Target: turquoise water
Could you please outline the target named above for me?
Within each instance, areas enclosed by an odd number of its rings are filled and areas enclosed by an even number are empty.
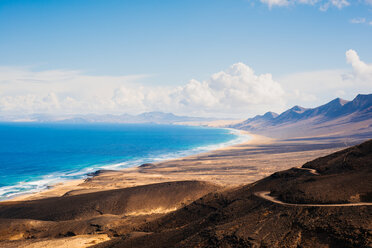
[[[140,164],[194,154],[236,142],[240,136],[230,130],[213,128],[172,125],[102,124],[57,124],[1,123],[0,128],[0,199],[7,199],[23,193],[40,191],[50,185],[66,180],[85,177],[87,173],[102,169],[117,169],[140,165]]]

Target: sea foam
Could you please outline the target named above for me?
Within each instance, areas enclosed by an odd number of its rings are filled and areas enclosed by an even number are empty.
[[[88,174],[102,169],[111,170],[118,170],[138,166],[145,163],[151,163],[179,158],[193,155],[235,145],[246,142],[250,139],[250,136],[234,129],[227,129],[230,136],[234,137],[226,142],[218,142],[214,144],[203,145],[187,149],[183,149],[173,152],[167,152],[159,154],[146,156],[139,158],[129,159],[115,163],[99,164],[93,164],[87,167],[79,169],[74,169],[62,171],[59,171],[38,177],[37,180],[21,181],[13,185],[0,187],[0,200],[7,200],[21,195],[39,192],[46,189],[51,186],[67,180],[79,179],[86,178]]]

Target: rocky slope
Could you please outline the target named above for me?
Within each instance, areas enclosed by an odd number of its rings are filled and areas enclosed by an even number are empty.
[[[278,138],[299,137],[319,135],[335,136],[340,137],[349,137],[358,136],[372,138],[372,94],[367,95],[358,95],[353,101],[348,101],[338,98],[324,105],[315,108],[309,109],[298,106],[296,106],[284,112],[279,115],[271,112],[248,119],[240,123],[231,126],[231,127],[246,130],[255,133],[263,134]]]
[[[96,247],[372,247],[372,206],[353,206],[323,207],[287,206],[274,203],[258,197],[253,193],[263,191],[271,191],[273,195],[277,195],[283,200],[297,203],[306,202],[312,202],[321,203],[366,201],[371,203],[372,183],[372,140],[365,143],[313,161],[304,165],[303,169],[294,168],[286,171],[276,173],[269,177],[247,186],[221,193],[210,194],[177,211],[145,224],[137,229],[144,233],[141,237],[116,239],[102,244]],[[305,168],[315,169],[318,173],[313,173]]]
[[[87,235],[107,235],[112,239],[93,246],[97,247],[342,247],[372,247],[372,140],[309,162],[302,167],[274,173],[270,176],[251,184],[223,191],[217,186],[197,181],[165,183],[117,190],[23,202],[0,203],[0,231],[1,247],[16,247],[42,240],[58,240]],[[260,196],[259,192],[269,191],[271,196],[285,203],[296,204],[290,205],[277,203]],[[346,203],[361,203],[357,206],[343,205]],[[321,206],[305,206],[309,203],[315,203]],[[337,203],[337,206],[321,205]]]

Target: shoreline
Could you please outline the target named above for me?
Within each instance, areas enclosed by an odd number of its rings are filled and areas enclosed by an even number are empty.
[[[50,247],[78,245],[78,247],[88,247],[92,244],[100,244],[96,247],[120,247],[165,246],[173,247],[177,243],[182,246],[187,237],[193,237],[194,232],[190,233],[191,228],[200,233],[216,227],[237,227],[239,232],[256,234],[263,227],[262,222],[254,220],[264,220],[264,227],[277,223],[286,228],[282,233],[286,236],[293,228],[285,224],[298,220],[298,208],[320,208],[322,216],[326,216],[338,229],[340,221],[352,219],[361,224],[355,227],[357,239],[360,234],[359,230],[368,230],[369,207],[370,203],[358,196],[369,190],[368,185],[368,157],[364,156],[371,149],[371,145],[362,145],[346,149],[335,143],[325,149],[324,144],[330,145],[331,139],[324,143],[322,137],[318,137],[316,142],[305,137],[300,140],[266,140],[256,136],[250,140],[250,144],[240,145],[203,154],[131,168],[121,171],[103,171],[79,184],[72,181],[69,189],[62,185],[55,187],[54,195],[50,192],[29,201],[13,201],[1,203],[1,213],[4,221],[0,227],[2,235],[2,245],[9,247],[22,246],[33,247],[46,246]],[[347,156],[352,152],[362,155],[363,160],[354,165],[366,170],[357,173],[337,164],[339,160]],[[346,192],[336,187],[326,187],[330,185],[336,185],[351,177],[357,182],[362,181],[359,188],[349,188]],[[277,195],[293,185],[304,191],[290,191],[289,198],[277,200]],[[301,211],[311,230],[314,225],[313,219],[315,209],[311,211]],[[273,230],[265,228],[258,238],[254,236],[254,240],[268,237]],[[329,167],[337,165],[331,177],[325,172]],[[363,212],[359,211],[350,217],[355,211],[348,211],[346,207],[360,208]],[[310,160],[309,166],[289,169]],[[230,237],[232,230],[223,228],[223,235]],[[333,215],[343,209],[339,218],[335,220]],[[251,234],[245,234],[246,240],[253,240]],[[324,190],[318,191],[319,185],[325,185]],[[182,239],[174,241],[174,233]],[[292,204],[292,197],[300,198]],[[330,227],[320,222],[319,227]],[[329,151],[342,150],[336,154]],[[241,227],[242,220],[248,224]],[[272,197],[266,192],[274,192]],[[205,242],[209,245],[209,235]],[[338,204],[346,201],[350,204]],[[275,235],[273,242],[278,242]],[[343,233],[336,229],[335,233]],[[345,176],[345,171],[350,173]],[[278,172],[268,177],[273,172]]]
[[[259,137],[264,137],[264,136],[255,135],[243,130],[228,128],[208,126],[200,126],[200,127],[224,129],[228,130],[237,137],[229,141],[212,145],[202,146],[178,152],[180,156],[161,159],[154,158],[152,162],[148,162],[140,164],[136,163],[136,159],[132,162],[137,164],[126,168],[116,169],[109,165],[100,168],[83,174],[82,178],[70,179],[63,179],[42,189],[31,192],[20,193],[7,199],[0,200],[0,202],[11,202],[29,200],[37,199],[56,196],[64,196],[60,192],[62,191],[67,192],[76,190],[79,186],[79,185],[96,176],[95,174],[105,171],[110,172],[124,172],[138,169],[144,164],[156,164],[196,157],[223,150],[234,149],[234,147],[246,144],[251,143]],[[199,150],[200,148],[201,152],[184,156],[181,154],[195,150]],[[89,169],[88,166],[85,170]],[[213,147],[210,149],[207,147]]]
[[[180,181],[204,181],[226,189],[240,186],[255,182],[276,172],[300,166],[307,162],[319,157],[327,155],[345,148],[344,144],[331,139],[324,139],[324,137],[313,138],[310,140],[305,137],[298,139],[279,140],[245,132],[251,137],[246,142],[201,153],[151,163],[146,166],[137,165],[136,167],[125,168],[120,170],[99,170],[91,177],[86,177],[82,179],[68,180],[42,191],[28,194],[24,194],[1,202],[9,202],[33,200],[54,197],[68,196],[147,185],[160,183]]]

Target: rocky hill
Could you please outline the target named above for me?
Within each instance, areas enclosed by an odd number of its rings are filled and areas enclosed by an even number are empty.
[[[311,161],[301,167],[275,173],[257,182],[236,188],[222,190],[213,185],[196,182],[185,182],[167,183],[110,191],[23,202],[0,203],[0,247],[22,247],[26,244],[34,244],[35,240],[46,240],[77,235],[107,235],[112,239],[98,244],[93,247],[220,247],[336,247],[372,247],[372,139],[362,144]],[[157,211],[160,209],[169,209],[169,211]]]
[[[230,126],[231,127],[246,130],[255,133],[263,134],[278,138],[299,137],[319,135],[347,136],[363,136],[363,138],[372,138],[372,94],[367,95],[358,95],[353,101],[348,101],[338,98],[324,105],[314,108],[305,108],[296,106],[284,112],[279,115],[271,112],[248,119],[240,123]]]

